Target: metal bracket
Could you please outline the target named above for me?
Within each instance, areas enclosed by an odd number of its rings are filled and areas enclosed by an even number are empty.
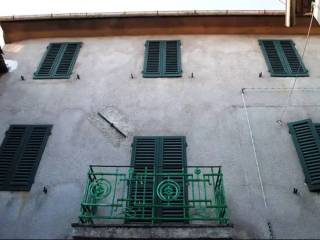
[[[127,137],[126,134],[125,134],[110,121],[99,112],[97,113],[99,117],[100,117],[105,121],[113,128],[122,136],[125,138]]]

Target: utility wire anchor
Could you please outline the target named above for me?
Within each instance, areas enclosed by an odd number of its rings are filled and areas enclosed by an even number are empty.
[[[115,129],[119,134],[125,138],[128,136],[125,134],[117,127],[110,121],[99,112],[98,113],[97,112],[98,116],[108,123],[111,127]]]
[[[280,119],[275,122],[280,126],[284,125],[283,124],[282,120]]]
[[[270,237],[270,239],[274,239],[274,235],[271,223],[269,220],[267,223]]]

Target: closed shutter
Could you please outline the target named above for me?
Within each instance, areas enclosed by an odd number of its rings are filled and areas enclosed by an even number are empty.
[[[187,198],[187,188],[185,182],[184,174],[186,173],[186,144],[185,137],[176,137],[135,137],[132,146],[132,158],[131,162],[134,170],[133,176],[131,177],[132,181],[129,181],[128,192],[130,201],[128,204],[129,212],[135,212],[134,218],[127,220],[127,222],[154,222],[150,219],[148,220],[144,219],[153,217],[158,219],[162,218],[161,222],[166,222],[170,221],[179,222],[177,219],[187,218],[188,212],[188,208],[184,208],[181,206],[186,206]],[[170,207],[167,201],[163,201],[157,194],[157,186],[162,184],[164,187],[168,183],[172,183],[172,181],[178,186],[179,192],[177,198],[170,202]],[[146,170],[148,174],[159,173],[155,180],[152,175],[143,181],[136,181],[140,173],[144,173]],[[148,207],[142,208],[141,203],[151,206],[151,205],[156,205],[160,207]]]
[[[296,49],[292,40],[259,40],[259,42],[270,72],[272,77],[304,77],[309,76],[308,71],[305,67]]]
[[[181,75],[181,71],[180,66],[181,66],[180,61],[180,41],[165,41],[163,43],[165,47],[165,62],[163,67],[164,69],[163,71],[165,76],[179,76]]]
[[[165,205],[170,204],[170,206],[164,206],[158,209],[158,213],[161,218],[165,219],[164,222],[168,221],[179,222],[178,218],[179,219],[186,219],[188,215],[188,208],[184,208],[183,206],[187,206],[187,195],[186,176],[183,175],[186,174],[186,142],[185,137],[165,137],[158,139],[160,140],[161,154],[162,152],[161,160],[158,171],[160,173],[164,173],[164,176],[158,178],[158,185],[162,182],[173,181],[179,186],[179,193],[176,199],[172,201],[168,202],[161,200],[158,196],[159,205]],[[173,174],[173,176],[168,179],[168,176],[165,174]],[[175,177],[174,174],[178,174]]]
[[[305,175],[305,181],[307,184],[310,191],[320,191],[320,139],[318,134],[316,128],[310,119],[309,119],[288,123],[289,130],[299,158]]]
[[[150,77],[180,77],[182,72],[181,69],[181,52],[180,45],[181,45],[180,41],[174,40],[168,41],[147,41],[145,45],[146,46],[144,67],[143,76],[147,78]]]
[[[288,72],[294,76],[308,76],[308,72],[305,67],[294,45],[293,41],[289,40],[281,40],[283,41],[279,41],[279,43],[280,45],[288,65]]]
[[[145,67],[144,76],[159,76],[161,72],[160,69],[160,48],[161,42],[159,41],[147,41],[146,44],[145,63]]]
[[[61,77],[63,78],[70,77],[74,65],[79,51],[80,45],[79,43],[67,43],[69,44],[64,44],[64,50],[60,61],[57,67],[56,73],[56,77]]]
[[[36,172],[48,138],[51,131],[52,125],[11,125],[1,146],[0,153],[0,190],[5,191],[29,191],[33,183]]]
[[[49,45],[45,54],[41,61],[37,70],[34,74],[34,79],[44,79],[65,78],[69,78],[72,73],[73,68],[77,58],[81,45],[78,41],[74,43],[52,43]]]
[[[57,66],[57,61],[58,57],[61,53],[62,49],[62,44],[60,43],[53,43],[49,45],[47,51],[40,64],[37,71],[34,75],[34,78],[46,78],[53,77],[54,75],[54,71],[56,64]]]
[[[286,71],[284,67],[284,63],[282,62],[280,54],[276,47],[275,42],[276,41],[270,40],[262,40],[264,41],[260,41],[260,45],[262,48],[265,55],[266,60],[269,67],[270,73],[271,71],[272,76],[281,75],[285,75],[286,73]]]
[[[134,218],[128,219],[127,222],[153,222],[150,219],[154,214],[152,206],[154,204],[153,189],[153,184],[154,180],[152,175],[157,167],[159,154],[158,155],[157,141],[157,137],[134,137],[132,148],[132,155],[131,162],[134,171],[128,184],[128,190],[129,198],[128,207],[130,210],[128,214],[135,217]],[[146,173],[151,175],[139,182],[139,173]],[[148,207],[141,207],[141,203],[145,203],[143,205]]]

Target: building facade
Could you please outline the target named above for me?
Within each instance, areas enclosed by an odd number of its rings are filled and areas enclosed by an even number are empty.
[[[1,24],[7,43],[4,48],[5,58],[17,62],[17,68],[0,77],[0,135],[3,140],[10,125],[51,125],[32,187],[28,192],[14,191],[0,191],[1,203],[0,238],[67,238],[72,236],[72,223],[80,223],[79,216],[90,165],[128,166],[132,164],[132,150],[135,136],[184,136],[186,140],[186,161],[188,166],[222,166],[226,204],[228,211],[229,226],[233,226],[232,238],[317,238],[319,234],[319,194],[309,191],[299,160],[286,123],[309,118],[314,122],[320,121],[319,108],[319,76],[320,42],[318,26],[314,25],[308,46],[304,55],[305,33],[310,17],[298,17],[296,26],[288,29],[283,26],[284,16],[280,13],[248,13],[239,15],[229,15],[197,16],[148,16],[84,18],[2,20]],[[147,49],[149,42],[179,41],[179,72],[174,75],[146,75]],[[260,40],[291,40],[302,64],[296,71],[306,70],[304,75],[287,74],[273,77],[272,62],[268,62],[268,51],[264,52]],[[46,77],[38,79],[51,43],[80,43],[69,74],[57,79],[59,66]],[[292,91],[290,101],[287,107],[288,94]],[[296,80],[296,85],[293,91],[291,86]],[[62,65],[63,57],[56,63]],[[101,113],[108,121],[96,114]]]

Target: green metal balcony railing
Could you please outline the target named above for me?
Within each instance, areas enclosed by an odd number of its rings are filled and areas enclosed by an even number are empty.
[[[215,166],[203,167],[193,166],[187,167],[185,171],[181,173],[157,173],[146,168],[144,172],[134,172],[133,167],[121,166],[107,166],[91,165],[88,174],[88,178],[81,205],[81,212],[79,218],[82,223],[100,223],[108,220],[113,223],[146,222],[151,223],[176,222],[191,223],[206,221],[213,221],[219,224],[228,224],[229,220],[223,184],[223,175],[220,166]]]

